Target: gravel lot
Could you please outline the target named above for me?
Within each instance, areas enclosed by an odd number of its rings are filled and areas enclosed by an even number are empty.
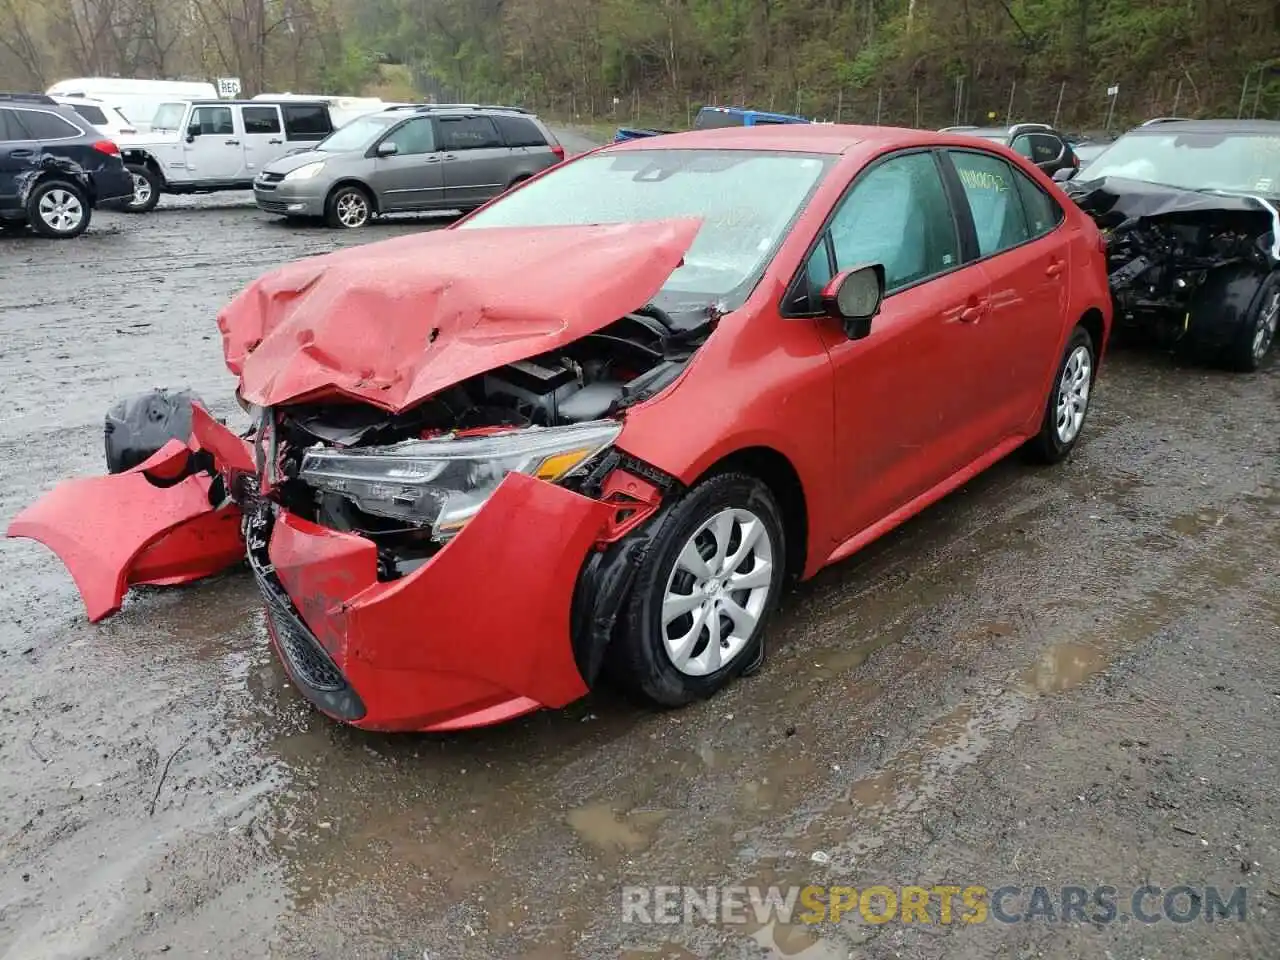
[[[1273,958],[1280,955],[1280,589],[1279,364],[1253,377],[1175,368],[1163,357],[1119,352],[1104,367],[1094,415],[1074,460],[1047,472],[1010,460],[785,601],[764,671],[706,704],[670,714],[648,711],[609,693],[495,729],[448,737],[365,735],[322,719],[288,685],[268,649],[255,587],[242,571],[177,591],[134,591],[120,615],[91,627],[64,568],[36,543],[0,543],[0,957],[16,959],[179,956],[321,958],[1020,958]],[[62,477],[101,471],[101,416],[114,397],[159,385],[195,387],[221,416],[236,414],[212,317],[253,276],[283,261],[433,226],[434,220],[403,220],[351,234],[282,225],[239,195],[170,202],[142,219],[101,213],[85,238],[67,243],[0,237],[0,369],[6,405],[0,420],[0,514],[6,519]],[[620,888],[628,884],[787,883],[1049,885],[1248,887],[1245,923],[870,925],[850,917],[836,925],[770,924],[647,926],[621,923]]]

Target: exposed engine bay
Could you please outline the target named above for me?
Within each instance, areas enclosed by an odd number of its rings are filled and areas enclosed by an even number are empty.
[[[599,461],[621,429],[619,413],[671,384],[719,319],[713,310],[689,327],[679,327],[662,311],[652,306],[625,315],[614,323],[551,352],[511,363],[466,380],[396,415],[359,402],[301,403],[254,411],[260,419],[251,435],[270,495],[298,516],[331,529],[363,535],[378,544],[380,579],[405,576],[435,553],[476,511],[508,471],[520,470],[596,497],[608,466]]]
[[[1152,184],[1106,178],[1082,183],[1068,182],[1066,190],[1075,202],[1094,219],[1106,239],[1109,282],[1119,323],[1141,328],[1163,344],[1174,344],[1186,334],[1206,287],[1216,272],[1230,268],[1234,277],[1244,272],[1255,272],[1259,282],[1280,265],[1280,213],[1271,201],[1261,198],[1176,189]]]

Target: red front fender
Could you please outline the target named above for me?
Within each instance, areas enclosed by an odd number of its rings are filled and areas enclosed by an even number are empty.
[[[166,585],[186,583],[215,573],[244,558],[239,507],[233,504],[215,507],[209,500],[214,478],[205,472],[190,475],[173,484],[172,478],[182,475],[193,450],[210,449],[218,464],[232,454],[238,466],[246,448],[243,441],[197,406],[193,409],[193,438],[189,445],[173,439],[145,462],[124,473],[66,481],[17,515],[8,527],[7,536],[28,538],[43,543],[63,561],[81,594],[90,621],[98,621],[119,609],[128,586],[139,584]]]

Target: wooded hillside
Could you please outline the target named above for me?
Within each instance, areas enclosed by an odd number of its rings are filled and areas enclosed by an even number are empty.
[[[1280,0],[0,0],[0,86],[39,89],[66,75],[240,76],[248,93],[272,90],[357,93],[378,80],[380,63],[408,66],[420,92],[451,98],[514,101],[563,117],[682,124],[701,102],[735,102],[828,119],[926,125],[1060,117],[1064,126],[1097,127],[1106,119],[1108,86],[1118,83],[1117,122],[1162,114],[1280,117]]]

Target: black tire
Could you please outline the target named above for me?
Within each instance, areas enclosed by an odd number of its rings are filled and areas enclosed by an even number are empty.
[[[1269,275],[1259,286],[1257,292],[1245,313],[1237,336],[1224,352],[1225,365],[1230,369],[1241,372],[1252,372],[1258,370],[1266,360],[1274,345],[1277,334],[1277,325],[1280,321],[1280,270]]]
[[[152,168],[141,164],[125,164],[126,168],[133,178],[146,182],[144,188],[141,183],[135,182],[135,194],[118,205],[121,210],[128,213],[141,214],[149,212],[155,208],[159,201],[163,187],[162,180]],[[140,194],[144,195],[143,199],[139,199]]]
[[[1097,352],[1091,336],[1083,326],[1076,326],[1071,335],[1056,370],[1045,406],[1039,433],[1027,444],[1026,451],[1031,458],[1039,463],[1052,464],[1062,461],[1071,453],[1083,432],[1091,405],[1097,369]],[[1087,351],[1088,364],[1083,405],[1079,422],[1075,424],[1073,432],[1059,429],[1059,406],[1065,398],[1064,373],[1080,349]],[[1069,436],[1064,439],[1064,431]]]
[[[709,697],[739,675],[758,668],[763,658],[763,636],[769,618],[776,607],[785,576],[786,541],[782,516],[772,492],[760,480],[742,473],[718,474],[697,485],[669,510],[656,517],[649,548],[637,572],[632,590],[619,621],[619,630],[607,652],[610,677],[633,691],[662,706],[680,706]],[[691,596],[707,596],[708,610],[717,603],[716,597],[692,585],[692,574],[675,570],[682,551],[704,524],[728,509],[747,511],[761,522],[768,542],[772,575],[753,627],[741,647],[716,669],[699,676],[676,668],[666,646],[667,627],[662,622],[663,602],[672,577],[689,577]],[[699,626],[691,650],[708,651],[707,627]],[[689,627],[686,636],[694,634],[695,613],[689,612],[670,624]],[[757,547],[743,557],[738,569],[749,560],[756,566],[762,559]],[[726,614],[716,613],[717,627],[730,622]],[[721,596],[746,599],[746,591]]]
[[[47,180],[37,184],[28,197],[26,208],[28,221],[35,232],[42,236],[55,239],[70,239],[80,236],[89,226],[92,216],[92,208],[83,189],[72,182],[61,180]],[[65,219],[73,214],[77,215],[75,219]],[[44,209],[51,204],[52,210]],[[58,223],[69,224],[63,227]]]
[[[20,234],[25,232],[27,228],[27,224],[25,220],[0,220],[0,233],[11,234]]]
[[[367,225],[374,215],[374,207],[372,199],[366,190],[353,184],[339,187],[331,192],[327,200],[325,210],[325,221],[329,227],[340,229],[358,229]],[[344,211],[351,209],[363,209],[363,216],[354,217]]]

